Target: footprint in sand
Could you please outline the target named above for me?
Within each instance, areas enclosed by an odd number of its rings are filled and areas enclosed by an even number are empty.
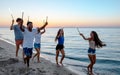
[[[60,75],[56,72],[58,71],[54,71],[53,75]]]
[[[36,69],[41,73],[46,73],[46,71],[39,70],[41,69],[39,68]]]
[[[0,50],[3,50],[5,48],[0,47]]]
[[[13,68],[11,71],[12,72],[14,72]]]
[[[13,64],[19,62],[19,60],[14,58],[9,58],[9,59],[1,61],[0,62],[0,67],[4,67],[8,65]]]
[[[36,71],[34,68],[32,71]]]

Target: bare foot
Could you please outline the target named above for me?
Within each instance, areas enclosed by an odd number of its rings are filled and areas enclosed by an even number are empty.
[[[39,61],[41,60],[37,61],[38,63],[42,63]]]
[[[16,54],[16,57],[18,57],[18,54]]]
[[[35,58],[32,58],[32,62],[34,59]]]
[[[57,63],[56,62],[57,67],[59,67],[61,66]]]
[[[64,66],[62,62],[60,62],[61,66]]]
[[[94,73],[93,72],[89,72],[90,75],[94,75]]]
[[[88,73],[90,71],[89,68],[90,67],[87,67]]]

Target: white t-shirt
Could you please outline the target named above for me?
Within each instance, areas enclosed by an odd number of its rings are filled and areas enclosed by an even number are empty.
[[[40,44],[38,43],[41,43],[41,33],[37,33],[35,34],[34,43]]]
[[[33,48],[33,43],[36,32],[37,34],[37,29],[32,29],[32,32],[28,31],[29,30],[25,28],[25,31],[23,33],[24,37],[23,44],[23,48],[27,48],[25,47],[29,48]]]

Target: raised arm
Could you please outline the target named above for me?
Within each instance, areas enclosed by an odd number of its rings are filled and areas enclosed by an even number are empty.
[[[41,33],[41,34],[45,33],[46,29],[45,31],[45,27],[44,29]]]
[[[25,31],[25,27],[22,25],[20,25],[20,28],[23,33]]]
[[[44,29],[48,24],[48,22],[44,22],[46,23],[41,27],[38,29],[40,30]]]
[[[90,40],[90,38],[86,38],[81,32],[80,34],[83,38],[85,40]]]
[[[13,29],[14,20],[12,20],[12,23],[10,27],[10,30],[14,30]]]
[[[57,40],[60,36],[60,34],[57,34],[56,38],[55,36],[55,41],[57,41]]]

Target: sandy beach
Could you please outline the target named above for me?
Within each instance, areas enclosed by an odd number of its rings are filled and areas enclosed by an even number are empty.
[[[49,62],[51,61],[46,60],[43,58],[41,58],[41,63],[37,63],[36,60],[30,61],[30,66],[28,69],[27,66],[23,63],[22,54],[22,50],[23,49],[19,50],[19,56],[17,59],[15,56],[15,46],[9,43],[2,40],[0,40],[0,75],[77,75],[76,73],[72,72],[66,68],[61,66],[62,67],[57,67],[56,64]]]

